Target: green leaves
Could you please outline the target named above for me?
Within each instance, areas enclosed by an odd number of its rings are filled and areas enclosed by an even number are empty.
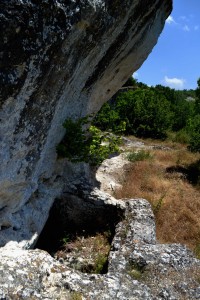
[[[142,137],[150,137],[157,138],[165,136],[165,132],[169,127],[171,123],[172,115],[170,108],[170,104],[165,97],[149,88],[144,89],[139,89],[131,90],[127,92],[120,93],[117,98],[115,104],[105,104],[100,111],[95,119],[94,124],[102,129],[106,130],[110,129],[114,131],[123,132],[127,134],[133,134]]]
[[[132,162],[141,161],[149,159],[152,159],[153,158],[152,154],[148,151],[142,150],[138,150],[140,151],[133,151],[129,153],[128,152],[127,159]]]
[[[188,148],[193,152],[200,152],[200,114],[198,115],[197,115],[192,119],[188,120],[187,129],[188,132],[190,137],[189,141],[189,145]]]
[[[89,116],[87,117],[81,118],[75,121],[71,119],[66,120],[63,125],[66,130],[65,136],[63,140],[57,147],[57,152],[60,157],[64,157],[68,158],[71,162],[81,162],[83,161],[91,164],[92,165],[99,165],[104,160],[114,153],[119,152],[119,148],[118,146],[121,140],[119,137],[117,137],[110,133],[103,133],[101,130],[94,126],[89,126]]]
[[[189,149],[192,151],[200,152],[200,82],[199,78],[197,91],[190,90],[177,91],[161,85],[154,87],[150,87],[132,80],[126,84],[134,84],[134,88],[126,92],[119,93],[116,99],[104,104],[99,112],[93,120],[93,126],[89,126],[91,116],[87,116],[75,121],[68,119],[63,124],[66,130],[66,134],[62,142],[58,145],[57,150],[59,156],[66,157],[73,162],[85,161],[93,165],[97,165],[112,154],[119,151],[119,139],[110,133],[104,133],[100,130],[114,132],[118,134],[126,133],[136,135],[137,137],[162,139],[167,137],[167,132],[173,131],[177,133],[176,138],[185,142],[189,141]]]
[[[200,114],[200,78],[198,81],[198,88],[196,90],[176,90],[160,85],[153,87],[149,87],[141,83],[135,82],[134,87],[128,91],[119,93],[116,99],[104,104],[102,108],[94,119],[94,124],[103,130],[111,130],[114,132],[129,134],[144,138],[149,138],[162,139],[166,138],[170,131],[176,132],[178,138],[186,143],[190,140],[190,148],[193,152],[198,150],[199,133],[199,125],[195,125],[198,121],[196,116]],[[197,121],[192,122],[191,129],[188,130],[190,121],[194,119]]]

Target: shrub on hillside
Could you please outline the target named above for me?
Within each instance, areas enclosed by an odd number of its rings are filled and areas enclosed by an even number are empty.
[[[61,143],[57,147],[57,152],[60,157],[64,157],[68,158],[71,162],[86,162],[92,165],[98,165],[112,154],[113,154],[119,151],[119,147],[118,146],[120,142],[120,138],[109,133],[103,133],[101,130],[94,126],[89,126],[89,117],[85,117],[74,121],[70,119],[66,120],[63,125],[66,130],[65,136]]]
[[[117,111],[110,106],[109,103],[105,103],[94,119],[93,124],[99,128],[104,131],[108,130],[112,130],[113,132],[117,132],[121,131],[121,122],[120,117]]]
[[[195,152],[200,152],[200,115],[196,115],[194,118],[189,120],[188,122],[187,129],[189,133],[190,136],[189,145],[188,147],[190,151]]]
[[[148,159],[152,159],[152,156],[150,152],[148,151],[142,150],[138,150],[140,151],[135,151],[131,152],[127,155],[127,159],[132,162],[141,161]]]
[[[172,141],[177,143],[184,144],[188,144],[190,139],[189,135],[185,129],[181,129],[180,131],[173,133],[171,133],[172,137],[171,138]]]

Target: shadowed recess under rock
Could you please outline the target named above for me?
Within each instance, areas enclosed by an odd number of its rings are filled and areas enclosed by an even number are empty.
[[[47,251],[54,257],[64,262],[69,266],[84,272],[91,273],[107,273],[107,259],[114,234],[116,225],[123,219],[124,211],[118,207],[113,205],[103,205],[103,202],[93,201],[86,201],[75,196],[70,196],[67,198],[57,199],[52,207],[50,211],[49,217],[39,238],[35,247]]]

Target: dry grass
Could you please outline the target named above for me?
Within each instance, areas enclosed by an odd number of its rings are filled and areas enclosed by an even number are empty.
[[[107,258],[110,250],[110,232],[106,232],[102,233],[97,233],[93,235],[84,236],[84,235],[75,236],[70,240],[66,241],[63,246],[62,249],[57,251],[54,256],[57,259],[62,259],[67,262],[71,256],[74,260],[81,260],[81,265],[70,266],[74,268],[85,273],[101,273],[105,271],[106,266],[107,262]]]
[[[132,163],[130,168],[126,175],[125,181],[121,190],[116,191],[116,198],[136,198],[140,197],[149,200],[152,205],[156,217],[157,233],[157,237],[160,242],[169,243],[184,243],[192,249],[195,249],[200,243],[200,185],[198,184],[194,185],[187,180],[187,172],[189,168],[188,166],[193,164],[200,159],[200,155],[191,153],[182,146],[176,146],[176,148],[170,151],[158,150],[151,150],[154,157],[154,160],[148,160]]]
[[[75,240],[65,244],[64,247],[68,249],[69,247],[75,251],[80,253],[80,251],[83,256],[88,256],[88,253],[90,256],[93,252],[95,256],[96,255],[99,253],[104,254],[102,255],[107,255],[110,249],[110,245],[108,241],[108,236],[107,238],[106,234],[98,233],[96,235],[90,236],[78,236]]]

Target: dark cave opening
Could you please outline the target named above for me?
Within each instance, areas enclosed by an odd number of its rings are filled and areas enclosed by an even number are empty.
[[[113,237],[114,237],[116,224],[123,219],[123,211],[119,208],[113,205],[105,205],[103,201],[87,201],[74,196],[70,196],[62,199],[56,199],[50,211],[48,219],[35,246],[35,247],[46,251],[56,259],[68,266],[85,273],[107,273],[108,263],[108,257]]]

